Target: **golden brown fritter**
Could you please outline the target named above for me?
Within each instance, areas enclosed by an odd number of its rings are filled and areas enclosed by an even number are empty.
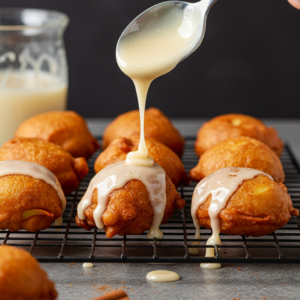
[[[48,228],[54,220],[58,219],[62,215],[61,202],[56,190],[50,185],[43,181],[29,176],[19,175],[9,175],[0,177],[0,230],[8,229],[11,231],[17,231],[23,229],[32,232]]]
[[[85,158],[74,158],[66,151],[61,147],[49,142],[43,140],[30,138],[15,138],[4,144],[0,149],[0,161],[11,160],[25,161],[39,164],[50,170],[58,179],[66,196],[77,189],[80,180],[82,180],[88,173],[89,170]]]
[[[56,299],[58,295],[53,282],[49,280],[46,272],[41,268],[36,259],[24,250],[13,247],[12,246],[2,245],[0,248],[0,296],[1,300],[52,300]]]
[[[97,141],[90,132],[84,119],[76,113],[72,111],[54,111],[37,115],[27,120],[21,124],[15,133],[15,137],[37,138],[51,142],[60,146],[67,151],[74,157],[83,157],[87,159],[100,147]]]
[[[152,138],[146,138],[146,145],[149,151],[148,155],[153,158],[154,162],[161,166],[165,171],[170,178],[173,183],[176,187],[180,184],[188,184],[189,180],[185,171],[184,166],[180,159],[171,149]],[[96,173],[100,172],[104,168],[117,162],[126,160],[126,155],[130,152],[138,150],[140,136],[136,135],[128,138],[120,137],[113,141],[98,157],[95,162],[94,168]]]
[[[143,183],[137,180],[130,180],[123,188],[115,190],[109,195],[108,200],[107,207],[102,217],[104,225],[104,229],[108,238],[111,238],[117,234],[122,235],[132,234],[136,235],[141,234],[150,228],[154,215],[149,196],[148,191]],[[166,174],[166,189],[167,201],[162,224],[166,223],[175,209],[182,209],[186,203],[179,195],[169,177]],[[78,226],[82,227],[86,230],[91,230],[91,228],[96,228],[95,222],[93,216],[94,209],[96,208],[98,203],[97,194],[97,190],[95,190],[92,199],[92,205],[85,210],[86,220],[80,220],[77,215],[75,220]]]
[[[265,175],[258,175],[253,179],[244,181],[242,185],[238,189],[229,199],[224,209],[220,212],[219,217],[220,227],[221,233],[233,235],[260,236],[270,234],[286,224],[292,216],[299,216],[299,211],[294,208],[290,197],[284,184],[278,184]],[[198,208],[196,215],[200,225],[211,230],[211,223],[208,210],[211,200],[211,194],[206,201]]]
[[[259,140],[267,145],[279,156],[281,155],[283,148],[283,142],[278,136],[277,131],[271,127],[267,127],[264,123],[257,119],[249,116],[238,114],[228,114],[219,116],[207,122],[199,129],[195,146],[196,155],[201,156],[206,151],[218,143],[230,138],[241,136],[245,136]]]
[[[282,165],[277,155],[265,144],[257,140],[246,137],[235,137],[219,143],[205,152],[200,158],[197,166],[190,171],[190,176],[193,180],[198,181],[220,169],[230,167],[242,167],[256,169],[264,172],[268,174],[277,182],[284,182],[285,176]]]
[[[179,156],[183,155],[184,145],[184,140],[179,131],[175,128],[171,122],[159,109],[155,108],[150,108],[145,111],[145,124],[144,128],[145,132],[145,137],[153,138],[165,145],[175,152]],[[106,148],[114,140],[119,137],[128,137],[140,134],[140,116],[138,110],[134,110],[120,115],[111,123],[106,127],[103,137],[103,148]]]

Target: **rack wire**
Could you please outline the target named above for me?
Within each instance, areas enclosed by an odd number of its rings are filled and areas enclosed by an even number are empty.
[[[142,263],[146,262],[201,263],[209,262],[230,263],[300,263],[300,218],[294,217],[284,226],[272,234],[257,238],[243,236],[221,235],[222,245],[214,247],[215,251],[215,257],[205,259],[206,242],[212,231],[201,227],[202,240],[198,247],[200,251],[200,256],[189,256],[188,249],[193,239],[195,231],[190,212],[191,199],[196,183],[192,182],[190,186],[179,187],[178,191],[186,202],[185,209],[175,212],[167,224],[161,225],[164,236],[164,240],[155,240],[151,244],[147,238],[146,233],[139,235],[118,236],[111,239],[107,238],[103,230],[95,229],[88,232],[76,225],[75,218],[77,211],[77,205],[87,188],[90,181],[95,174],[93,170],[94,161],[101,151],[100,149],[89,161],[90,172],[81,183],[77,191],[67,197],[67,206],[63,216],[63,223],[60,227],[54,226],[42,231],[30,233],[23,230],[18,232],[0,231],[0,243],[20,247],[27,250],[41,262],[127,262]],[[286,184],[292,199],[295,208],[300,209],[300,168],[291,150],[290,146],[286,143],[281,159],[286,176]],[[185,154],[182,159],[187,172],[197,164],[198,160],[194,152],[194,136],[186,138]]]

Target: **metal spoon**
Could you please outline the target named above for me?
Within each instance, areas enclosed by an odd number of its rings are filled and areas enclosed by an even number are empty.
[[[162,14],[165,15],[166,10],[175,8],[183,10],[184,14],[184,18],[191,19],[195,19],[197,23],[195,37],[192,42],[191,49],[181,60],[182,61],[194,52],[201,44],[205,34],[206,26],[206,22],[207,16],[211,8],[217,0],[203,0],[195,3],[191,3],[180,1],[171,1],[163,2],[153,6],[142,13],[138,16],[129,24],[120,37],[117,46],[117,53],[120,40],[128,34],[139,30],[139,25],[142,24],[145,26],[145,23],[153,21],[153,16],[161,12],[165,12]]]

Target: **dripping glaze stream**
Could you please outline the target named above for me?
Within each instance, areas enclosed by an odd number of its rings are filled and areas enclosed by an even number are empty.
[[[92,204],[93,191],[97,189],[98,203],[93,213],[96,224],[99,229],[104,227],[102,216],[105,211],[109,194],[114,190],[123,187],[128,181],[133,179],[140,180],[148,190],[154,214],[154,219],[148,234],[148,238],[162,238],[164,234],[158,229],[163,217],[166,204],[166,191],[165,172],[161,167],[154,163],[152,158],[148,156],[148,150],[145,143],[144,126],[144,117],[146,101],[148,90],[153,80],[171,71],[181,61],[198,48],[203,39],[207,14],[215,0],[204,0],[194,4],[189,4],[185,2],[165,2],[151,8],[136,18],[126,29],[121,36],[117,44],[116,53],[117,62],[121,70],[132,79],[135,86],[138,99],[140,115],[140,143],[137,151],[128,153],[125,162],[115,164],[104,169],[94,177],[78,207],[78,216],[81,220],[85,219],[84,211]],[[159,190],[158,194],[154,195],[152,186]]]

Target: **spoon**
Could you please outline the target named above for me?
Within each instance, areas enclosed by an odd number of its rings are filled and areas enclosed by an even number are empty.
[[[153,166],[153,162],[152,158],[148,157],[148,150],[146,146],[144,135],[144,116],[146,100],[149,87],[153,80],[169,72],[175,68],[177,64],[186,58],[199,47],[204,37],[207,15],[210,9],[217,0],[203,0],[193,4],[187,2],[175,1],[164,2],[156,5],[147,10],[132,21],[122,34],[117,44],[116,55],[117,62],[121,70],[133,80],[137,93],[140,111],[140,143],[137,151],[128,153],[126,160],[126,164],[149,166]]]
[[[182,36],[194,34],[194,38],[191,40],[191,44],[188,52],[182,57],[180,61],[182,61],[194,52],[201,44],[203,40],[205,34],[206,26],[206,22],[207,16],[211,8],[217,0],[203,0],[195,3],[191,3],[180,1],[171,1],[163,2],[153,6],[142,13],[138,16],[129,24],[120,37],[117,46],[117,57],[118,55],[118,50],[120,42],[124,37],[131,33],[139,31],[142,26],[145,27],[149,24],[153,23],[156,15],[161,15],[160,19],[166,17],[166,22],[170,22],[169,21],[166,16],[168,11],[170,11],[176,8],[183,11],[183,18],[181,26],[177,29]]]

